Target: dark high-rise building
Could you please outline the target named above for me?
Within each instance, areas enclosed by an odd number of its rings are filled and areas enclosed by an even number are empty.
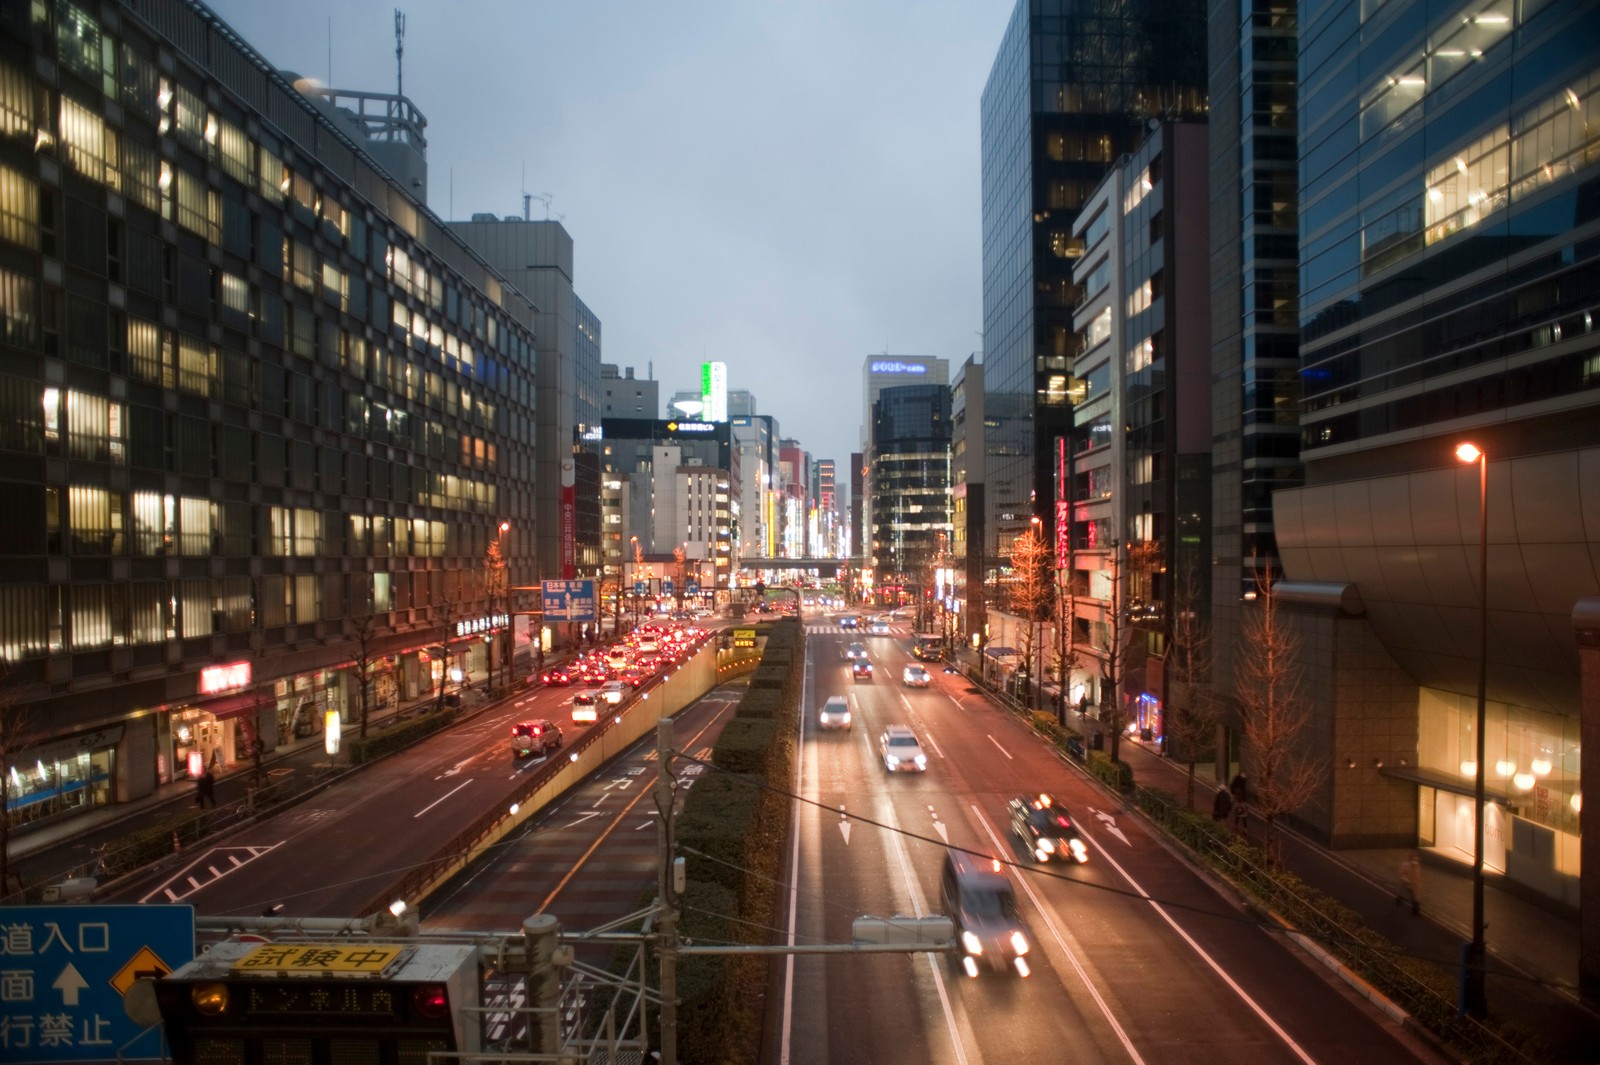
[[[1239,607],[1259,568],[1277,568],[1271,492],[1300,484],[1299,431],[1297,164],[1297,6],[1295,0],[1213,0],[1210,24],[1210,227],[1213,248],[1211,264],[1213,566],[1211,576],[1214,673],[1226,688],[1239,638]]]
[[[1073,395],[1072,361],[1081,343],[1072,325],[1077,294],[1071,270],[1082,250],[1071,234],[1080,209],[1114,160],[1136,147],[1145,132],[1144,118],[1197,116],[1206,112],[1205,9],[1201,0],[1147,0],[1115,6],[1076,0],[1018,0],[981,97],[981,127],[985,412],[992,440],[986,496],[992,550],[1004,557],[1014,536],[1027,527],[1032,516],[1054,521],[1055,439],[1071,432]]]
[[[870,508],[870,552],[868,564],[874,569],[874,584],[880,588],[893,584],[925,591],[931,587],[931,567],[941,548],[948,550],[950,531],[950,489],[951,393],[944,385],[909,385],[882,389],[873,404],[867,496]]]

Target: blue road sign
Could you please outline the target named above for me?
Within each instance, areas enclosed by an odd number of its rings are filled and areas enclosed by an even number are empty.
[[[663,595],[671,596],[674,592],[674,581],[670,578],[663,579]]]
[[[595,582],[591,579],[578,580],[546,580],[542,582],[544,621],[587,622],[596,620]]]
[[[644,581],[636,581],[634,585],[634,595],[643,596],[648,593],[648,584]]]
[[[159,977],[193,960],[195,953],[195,920],[193,907],[173,905],[71,905],[57,906],[0,907],[0,1059],[10,1064],[115,1060],[158,1059],[164,1055],[159,1030],[146,1031],[125,1015],[123,999],[138,977]]]
[[[700,586],[698,582],[694,581],[687,581],[686,584],[685,594],[689,596],[697,596],[700,592]]]

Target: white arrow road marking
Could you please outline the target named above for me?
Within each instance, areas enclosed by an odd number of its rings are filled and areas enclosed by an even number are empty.
[[[75,1006],[79,1004],[79,992],[88,987],[88,983],[70,961],[55,981],[51,987],[61,991],[64,1005]]]
[[[580,814],[577,819],[568,823],[563,827],[569,829],[578,825],[589,819],[599,816],[600,810],[592,810]]]
[[[1131,847],[1131,843],[1120,829],[1116,825],[1115,816],[1089,806],[1089,811],[1105,824],[1106,830],[1113,834],[1126,845]]]
[[[472,759],[468,758],[460,761],[442,772],[434,779],[441,779],[459,774],[464,768],[471,763]]]
[[[840,815],[840,819],[839,826],[845,843],[848,847],[851,828],[851,823],[846,815],[845,808],[841,806],[839,809]]]
[[[945,824],[941,820],[933,807],[929,806],[929,811],[933,821],[934,828],[947,847],[949,843],[949,840]]]

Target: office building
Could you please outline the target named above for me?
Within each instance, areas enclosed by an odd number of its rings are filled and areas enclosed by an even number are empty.
[[[600,570],[599,461],[593,434],[601,419],[601,323],[574,290],[574,242],[559,221],[531,221],[480,213],[468,222],[452,222],[449,227],[534,304],[538,390],[535,447],[537,570],[540,579],[595,578]]]
[[[1323,791],[1303,816],[1313,830],[1340,846],[1418,844],[1438,860],[1472,863],[1478,775],[1485,777],[1485,868],[1522,890],[1581,912],[1581,978],[1600,985],[1600,814],[1582,804],[1585,754],[1600,747],[1600,540],[1592,496],[1600,477],[1600,330],[1600,8],[1574,0],[1522,5],[1377,6],[1350,1],[1309,8],[1301,32],[1301,449],[1305,486],[1275,493],[1274,520],[1285,580],[1280,591],[1305,627],[1305,688],[1315,707],[1317,755],[1330,767]],[[1453,454],[1466,441],[1486,455],[1487,493],[1480,496],[1479,470]],[[1487,543],[1487,586],[1478,555]]]
[[[485,552],[499,536],[513,587],[534,578],[535,308],[422,204],[422,116],[398,98],[381,150],[254,52],[204,6],[184,0],[130,3],[7,5],[0,15],[0,538],[7,545],[0,591],[0,645],[8,703],[29,723],[24,741],[8,751],[9,813],[16,820],[68,817],[89,807],[142,797],[163,784],[340,722],[348,735],[367,706],[423,696],[488,673],[491,636],[503,641],[512,600],[485,582]]]
[[[950,475],[951,393],[942,383],[883,388],[874,400],[866,492],[869,503],[871,550],[866,562],[881,604],[897,604],[902,594],[916,597],[917,604],[932,591],[934,563],[948,552],[950,532]]]
[[[601,414],[603,418],[656,419],[660,417],[659,381],[637,378],[633,367],[620,368],[614,364],[601,364]]]
[[[1156,738],[1162,736],[1163,683],[1175,612],[1205,613],[1210,579],[1209,528],[1211,447],[1210,306],[1206,124],[1195,122],[1152,122],[1146,139],[1113,167],[1087,200],[1072,234],[1083,250],[1073,280],[1082,293],[1074,327],[1085,340],[1074,362],[1074,433],[1056,442],[1057,492],[1048,533],[1067,600],[1056,616],[1075,624],[1073,644],[1079,658],[1067,690],[1101,707],[1120,706],[1120,717]]]
[[[1104,5],[1073,0],[1017,0],[991,70],[980,103],[985,412],[994,444],[985,486],[993,560],[1007,557],[1011,540],[1035,518],[1053,522],[1055,440],[1072,432],[1072,363],[1081,342],[1072,324],[1078,294],[1071,271],[1082,250],[1071,235],[1081,207],[1116,158],[1132,151],[1143,137],[1146,119],[1194,116],[1205,112],[1205,6],[1198,0],[1133,3],[1108,10]]]

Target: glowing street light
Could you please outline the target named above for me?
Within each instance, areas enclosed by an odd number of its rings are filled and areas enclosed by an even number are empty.
[[[1479,625],[1475,752],[1473,774],[1475,782],[1473,875],[1472,892],[1472,940],[1468,949],[1463,1005],[1467,1013],[1480,1017],[1486,1013],[1486,958],[1484,908],[1484,857],[1486,777],[1487,583],[1487,455],[1471,442],[1463,442],[1454,451],[1456,458],[1464,464],[1477,463],[1479,476]]]

